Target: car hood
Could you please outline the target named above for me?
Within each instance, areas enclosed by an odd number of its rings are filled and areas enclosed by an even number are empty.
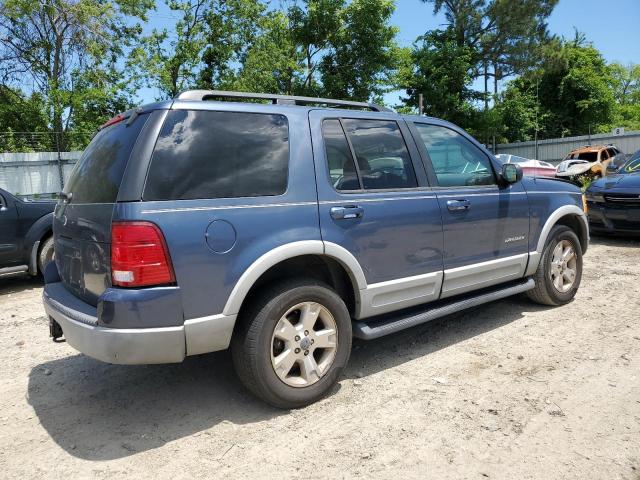
[[[640,194],[640,172],[636,173],[622,174],[615,174],[609,175],[594,182],[590,185],[589,190],[625,190],[638,191]]]

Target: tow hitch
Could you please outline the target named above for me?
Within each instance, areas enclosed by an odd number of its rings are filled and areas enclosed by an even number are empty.
[[[58,342],[59,340],[63,335],[63,331],[61,327],[58,322],[56,322],[53,318],[49,318],[49,332],[54,342]]]

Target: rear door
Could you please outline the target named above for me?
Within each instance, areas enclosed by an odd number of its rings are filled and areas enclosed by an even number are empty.
[[[55,259],[61,279],[69,290],[90,304],[96,305],[98,297],[111,285],[110,270],[110,251],[111,221],[121,181],[133,149],[149,115],[141,114],[131,122],[124,120],[107,127],[98,132],[84,152],[73,171],[65,188],[67,200],[59,202],[56,207],[54,217]]]
[[[420,162],[417,150],[405,123],[396,116],[355,112],[312,111],[309,116],[312,134],[318,193],[321,234],[325,244],[336,244],[352,253],[362,268],[368,285],[361,307],[360,318],[438,299],[442,277],[442,231],[440,211],[436,197],[429,187],[424,169]]]
[[[444,238],[444,278],[441,298],[443,298],[523,277],[528,259],[529,209],[527,196],[522,183],[499,185],[494,165],[488,154],[467,135],[448,124],[414,122],[412,130],[426,161],[425,164],[436,193],[442,214]]]

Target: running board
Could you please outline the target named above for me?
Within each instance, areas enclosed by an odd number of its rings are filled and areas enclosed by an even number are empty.
[[[390,315],[353,322],[353,335],[357,338],[367,340],[378,338],[399,331],[482,304],[507,297],[533,289],[535,285],[534,279],[523,280],[497,288],[485,289],[478,293],[466,295],[462,298],[453,298],[449,300],[426,305],[427,310],[417,311],[413,308],[411,312],[398,315]]]
[[[25,265],[21,266],[19,266],[0,268],[0,276],[15,274],[29,271],[29,267]]]

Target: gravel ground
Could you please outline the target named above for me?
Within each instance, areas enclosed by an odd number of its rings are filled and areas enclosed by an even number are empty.
[[[163,478],[390,478],[521,478],[640,479],[640,241],[594,238],[586,259],[582,286],[574,303],[558,308],[542,308],[518,296],[368,343],[355,343],[347,373],[328,398],[307,408],[289,412],[274,410],[249,396],[234,377],[229,355],[224,352],[187,359],[183,364],[159,366],[119,366],[103,364],[78,353],[64,343],[52,344],[41,304],[41,286],[37,281],[17,277],[0,279],[0,441],[0,469],[2,478],[97,478],[108,477]]]

